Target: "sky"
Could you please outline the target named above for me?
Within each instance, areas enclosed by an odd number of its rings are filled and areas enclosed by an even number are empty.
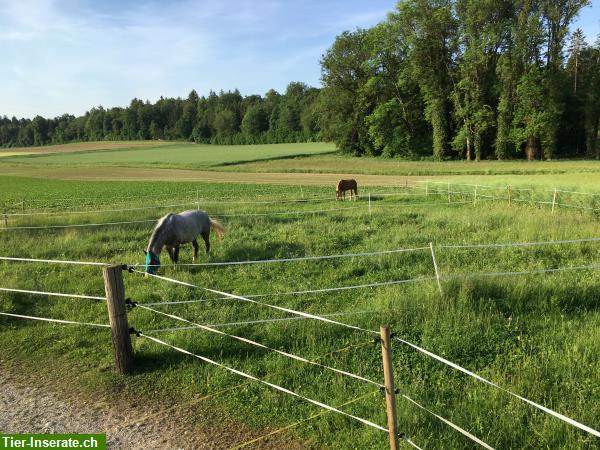
[[[154,102],[160,97],[186,97],[193,88],[202,96],[214,91],[239,89],[242,95],[263,94],[272,88],[282,93],[290,81],[301,81],[313,86],[320,86],[320,58],[342,31],[373,26],[395,8],[396,0],[211,0],[103,0],[0,0],[0,115],[33,118],[36,114],[51,118],[66,113],[80,115],[94,106],[127,106],[133,97]],[[592,0],[575,25],[583,29],[590,43],[600,32],[600,0]]]

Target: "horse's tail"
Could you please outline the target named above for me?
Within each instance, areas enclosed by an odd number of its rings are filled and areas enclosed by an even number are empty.
[[[221,239],[222,235],[225,233],[225,229],[223,225],[218,221],[213,219],[209,219],[211,229],[214,231],[217,236],[218,239]]]

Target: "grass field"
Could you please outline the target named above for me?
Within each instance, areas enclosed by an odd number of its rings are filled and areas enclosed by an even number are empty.
[[[112,180],[199,181],[223,183],[233,182],[302,185],[330,185],[341,177],[355,177],[361,186],[396,186],[428,179],[459,183],[528,187],[551,189],[558,188],[590,192],[600,192],[600,161],[483,161],[479,162],[449,161],[438,163],[427,161],[408,161],[366,157],[351,158],[333,153],[333,144],[321,143],[244,146],[216,146],[161,142],[138,142],[138,147],[126,148],[134,143],[127,142],[103,143],[99,142],[37,148],[42,155],[0,157],[0,173],[13,176],[79,180]],[[36,147],[6,151],[35,151]]]
[[[388,322],[397,335],[476,372],[502,386],[597,429],[600,425],[600,289],[597,269],[514,276],[476,276],[480,273],[514,272],[600,264],[599,242],[507,248],[441,248],[445,244],[537,241],[600,237],[598,215],[592,211],[559,208],[552,215],[547,204],[513,204],[511,208],[502,200],[472,202],[472,194],[453,194],[450,205],[444,192],[418,195],[372,197],[371,215],[364,197],[356,202],[333,202],[330,186],[304,186],[300,195],[322,201],[285,203],[299,198],[298,189],[283,185],[210,183],[66,181],[2,176],[0,180],[0,201],[17,213],[24,198],[28,209],[46,209],[55,215],[11,216],[9,226],[31,226],[155,219],[169,210],[193,207],[199,191],[201,207],[224,222],[228,232],[222,241],[213,241],[212,262],[254,260],[423,247],[434,241],[442,277],[443,296],[434,280],[332,292],[287,295],[283,293],[435,276],[430,250],[365,257],[217,267],[162,267],[162,274],[194,284],[241,295],[269,294],[257,300],[315,314],[344,314],[333,319],[373,330]],[[113,373],[109,334],[101,330],[55,326],[2,318],[0,322],[0,343],[9,359],[31,369],[44,366],[49,373],[85,391],[178,403],[212,393],[202,404],[258,431],[285,426],[319,412],[314,406],[230,374],[142,338],[133,338],[139,367],[133,376],[122,378]],[[394,347],[394,370],[401,392],[498,448],[598,448],[595,438],[484,384],[479,383],[397,342]],[[159,338],[336,407],[375,390],[373,386],[227,338],[198,330],[155,332]],[[312,320],[286,320],[256,324],[222,326],[221,330],[379,381],[383,380],[379,349],[366,334]],[[0,230],[0,255],[139,264],[153,224],[148,223],[89,228]],[[155,307],[200,323],[214,324],[290,317],[279,311],[132,274],[124,274],[127,294],[138,303],[202,299],[206,302]],[[102,295],[103,285],[99,267],[0,262],[1,286],[35,290]],[[287,431],[290,436],[316,448],[386,448],[388,436],[344,417],[328,413]],[[2,293],[0,311],[106,324],[105,305],[91,301]],[[400,429],[422,448],[472,448],[471,442],[431,416],[399,398]],[[341,409],[385,425],[385,403],[378,393]],[[129,312],[130,324],[143,331],[182,326],[176,321],[138,308]],[[578,163],[562,163],[567,186],[597,187],[580,181],[588,169]],[[527,198],[548,201],[546,189],[556,178],[553,172],[539,175],[540,185]],[[186,202],[189,206],[122,212],[101,212],[105,209],[129,208]],[[182,248],[181,262],[191,262],[191,248]],[[403,191],[392,186],[371,190],[388,194]],[[499,175],[530,178],[527,165],[517,174]],[[596,207],[595,197],[589,196],[580,206]],[[65,209],[91,212],[64,216]],[[361,168],[359,159],[351,167]],[[234,203],[260,201],[276,203]]]
[[[83,142],[64,144],[60,144],[44,146],[20,147],[12,147],[8,149],[4,149],[0,148],[0,157],[5,156],[40,154],[46,155],[50,154],[71,153],[87,151],[107,150],[122,149],[160,147],[166,145],[171,145],[171,143],[164,141],[94,141],[90,142]]]
[[[108,150],[95,149],[68,153],[64,152],[47,155],[32,155],[20,157],[11,157],[4,161],[22,164],[70,166],[94,166],[101,165],[122,166],[126,165],[141,166],[176,167],[200,168],[233,164],[249,161],[255,161],[295,157],[301,155],[312,155],[332,152],[336,149],[333,144],[321,143],[289,144],[255,145],[244,146],[179,143],[169,144],[161,143],[129,148],[108,147]]]

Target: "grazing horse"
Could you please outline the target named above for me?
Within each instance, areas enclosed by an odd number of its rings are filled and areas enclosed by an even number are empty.
[[[341,180],[337,183],[336,190],[336,201],[343,197],[345,201],[345,193],[348,189],[350,192],[350,199],[352,199],[354,193],[354,199],[356,199],[357,193],[357,184],[356,180],[352,179],[348,180]]]
[[[194,250],[193,257],[193,261],[196,260],[199,247],[196,239],[198,235],[202,235],[205,243],[207,256],[209,254],[210,248],[210,234],[211,228],[215,233],[219,239],[224,232],[224,228],[222,224],[215,220],[211,219],[206,212],[199,210],[189,210],[176,214],[170,213],[159,219],[150,238],[146,253],[146,273],[151,274],[155,273],[160,266],[159,256],[163,247],[166,247],[172,261],[177,265],[179,254],[179,246],[184,243],[192,243]]]

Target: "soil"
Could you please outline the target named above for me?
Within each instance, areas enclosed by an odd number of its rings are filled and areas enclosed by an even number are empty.
[[[102,399],[95,399],[73,392],[73,382],[70,389],[65,386],[40,382],[42,378],[39,373],[30,377],[5,361],[0,362],[0,433],[106,433],[108,449],[227,449],[262,435],[267,434],[269,430],[251,431],[226,419],[214,416],[210,411],[206,411],[206,424],[195,420],[191,423],[186,405],[144,405],[143,411],[130,401],[118,401]],[[273,449],[278,448],[294,449],[307,448],[297,443],[289,441],[281,434],[252,444],[249,448]],[[197,409],[192,416],[197,417]]]

